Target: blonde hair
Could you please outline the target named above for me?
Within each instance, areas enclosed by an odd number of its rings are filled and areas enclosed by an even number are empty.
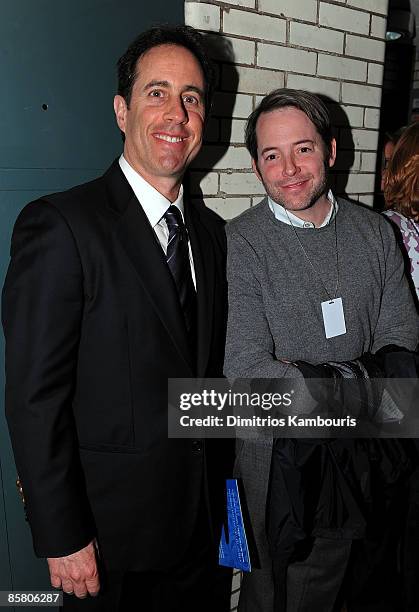
[[[384,194],[386,202],[386,208],[391,208],[399,212],[408,218],[419,219],[419,121],[406,128],[396,145],[394,151],[387,168],[384,184]]]

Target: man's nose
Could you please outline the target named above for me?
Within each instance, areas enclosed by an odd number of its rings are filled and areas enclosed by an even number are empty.
[[[291,154],[286,156],[285,156],[283,160],[283,174],[287,176],[293,176],[300,171],[300,169],[294,157],[295,156]]]
[[[181,97],[172,97],[166,109],[165,116],[165,120],[178,124],[187,123],[188,119],[188,115],[185,108],[183,100]]]

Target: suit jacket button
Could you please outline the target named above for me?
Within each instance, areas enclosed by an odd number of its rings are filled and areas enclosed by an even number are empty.
[[[194,453],[198,453],[197,454],[202,452],[203,444],[202,446],[202,441],[198,440],[193,440],[192,443],[192,448]]]

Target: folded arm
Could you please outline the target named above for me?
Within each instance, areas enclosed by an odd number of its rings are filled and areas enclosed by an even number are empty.
[[[279,361],[275,355],[274,343],[265,312],[261,285],[259,280],[261,271],[258,257],[249,243],[240,234],[227,232],[228,242],[227,270],[228,286],[228,299],[229,307],[227,333],[225,361],[225,374],[232,377],[263,378],[300,377],[299,370],[288,361],[284,354]]]

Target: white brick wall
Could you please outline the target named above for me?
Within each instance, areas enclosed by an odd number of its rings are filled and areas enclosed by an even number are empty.
[[[334,100],[338,100],[340,95],[340,82],[336,80],[328,80],[317,77],[311,77],[298,74],[293,74],[289,73],[287,77],[287,85],[289,88],[304,89],[311,92],[325,95]]]
[[[332,55],[319,54],[317,72],[321,76],[332,77],[337,79],[341,78],[347,80],[365,82],[367,75],[367,62],[360,61]]]
[[[270,13],[293,19],[298,19],[311,22],[316,22],[317,18],[317,7],[318,3],[317,0],[259,0],[259,10],[262,12]]]
[[[386,27],[387,19],[383,17],[372,15],[371,20],[371,25],[370,32],[371,36],[376,37],[382,40],[385,38]]]
[[[277,68],[280,66],[283,71],[300,72],[307,74],[315,74],[316,70],[317,54],[306,50],[297,49],[276,45],[258,43],[257,48],[257,62],[258,66],[272,68]]]
[[[334,32],[333,36],[329,36],[329,29],[317,26],[309,25],[297,22],[290,22],[290,43],[294,45],[337,53],[343,53],[344,39],[344,34],[339,32]]]
[[[364,121],[364,126],[368,128],[373,128],[378,129],[379,125],[380,117],[380,113],[379,109],[371,108],[365,108]]]
[[[375,60],[383,58],[385,50],[385,42],[382,40],[377,40],[364,37],[357,35],[352,35],[348,34],[346,37],[346,43],[345,54],[348,55],[366,59]]]
[[[185,22],[189,25],[199,29],[210,31],[220,31],[220,7],[210,4],[200,3],[197,5],[185,2]]]
[[[342,84],[341,97],[341,101],[345,103],[350,103],[363,106],[371,106],[379,108],[381,101],[381,87],[374,87],[358,84],[343,82]]]
[[[331,107],[338,138],[338,160],[335,180],[336,190],[344,189],[347,194],[366,203],[372,202],[381,95],[388,0],[204,0],[185,0],[185,22],[206,32],[217,48],[221,36],[231,47],[234,57],[226,59],[222,52],[215,50],[214,57],[218,66],[218,91],[206,137],[207,144],[195,162],[191,178],[191,194],[199,194],[199,187],[205,196],[207,205],[226,218],[231,218],[258,201],[263,194],[263,187],[251,171],[250,158],[244,147],[245,120],[265,94],[278,87],[300,88],[325,95],[334,103]],[[349,177],[342,174],[350,167]]]
[[[369,63],[368,68],[368,83],[377,85],[381,85],[383,81],[384,68],[383,64]]]
[[[224,11],[223,24],[223,32],[242,36],[262,39],[266,39],[278,42],[285,42],[286,38],[286,20],[279,19],[272,17],[265,16],[241,10],[230,10],[228,9]]]
[[[327,3],[325,2],[320,2],[319,21],[320,25],[327,26],[349,32],[353,32],[366,35],[369,35],[370,25],[370,14],[367,12],[357,10],[353,10],[345,7]]]
[[[379,13],[385,15],[387,15],[388,4],[388,0],[347,0],[347,5],[349,6],[361,8],[374,13]]]
[[[231,89],[231,85],[234,81],[234,75],[238,73],[239,79],[236,91],[265,95],[274,88],[280,87],[284,87],[284,73],[267,69],[243,67],[240,66],[236,67],[225,65],[222,69],[221,87],[226,90]]]

